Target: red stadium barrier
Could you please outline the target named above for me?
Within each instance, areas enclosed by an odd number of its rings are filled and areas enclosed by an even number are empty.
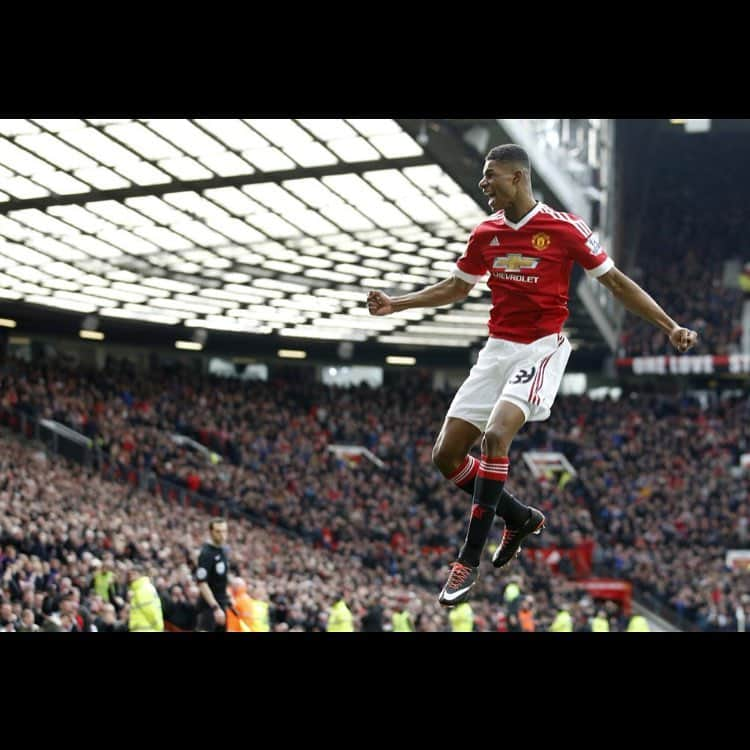
[[[592,578],[591,579],[576,581],[576,586],[586,589],[594,599],[613,600],[620,602],[622,607],[623,613],[627,616],[631,614],[632,585],[630,582],[614,579]]]

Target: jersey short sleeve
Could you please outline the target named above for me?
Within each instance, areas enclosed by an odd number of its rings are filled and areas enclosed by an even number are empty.
[[[479,248],[477,228],[472,232],[463,255],[459,258],[453,270],[452,275],[468,283],[475,284],[479,282],[484,276],[488,269],[487,269]]]
[[[570,233],[570,241],[568,245],[568,252],[570,257],[584,268],[589,277],[598,278],[614,267],[614,262],[591,233],[585,236],[575,228]]]
[[[201,551],[199,556],[197,569],[196,570],[196,578],[198,582],[205,582],[211,569],[213,563],[211,551],[204,547]]]

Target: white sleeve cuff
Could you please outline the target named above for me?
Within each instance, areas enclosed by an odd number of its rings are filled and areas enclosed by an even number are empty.
[[[456,265],[452,271],[452,275],[468,283],[475,284],[479,282],[483,277],[483,275],[478,276],[467,273],[463,271]]]
[[[595,279],[601,276],[606,273],[614,267],[614,262],[612,258],[608,257],[603,263],[596,267],[592,269],[586,270],[588,276]]]

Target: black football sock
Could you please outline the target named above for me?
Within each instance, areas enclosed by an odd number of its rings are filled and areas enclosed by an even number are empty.
[[[475,568],[479,565],[482,553],[494,520],[495,512],[507,478],[509,462],[508,457],[489,457],[482,454],[476,477],[471,514],[466,539],[459,553],[458,560]]]
[[[514,528],[526,521],[530,513],[529,508],[504,487],[496,509],[495,514],[503,517],[510,527]],[[468,455],[453,475],[448,477],[457,487],[473,497],[479,465],[479,460],[472,456]]]

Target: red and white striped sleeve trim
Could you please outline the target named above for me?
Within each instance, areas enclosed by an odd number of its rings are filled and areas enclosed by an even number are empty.
[[[613,268],[615,264],[611,257],[607,257],[600,265],[592,269],[586,269],[586,273],[589,277],[593,278],[597,278],[601,276]]]
[[[475,284],[481,281],[485,274],[481,275],[473,275],[461,270],[457,264],[456,264],[452,272],[453,276],[458,278],[471,284]]]
[[[588,226],[583,220],[570,214],[557,211],[544,204],[541,209],[542,212],[546,213],[556,219],[567,223],[575,227],[582,236],[586,239],[592,234],[592,230]]]

